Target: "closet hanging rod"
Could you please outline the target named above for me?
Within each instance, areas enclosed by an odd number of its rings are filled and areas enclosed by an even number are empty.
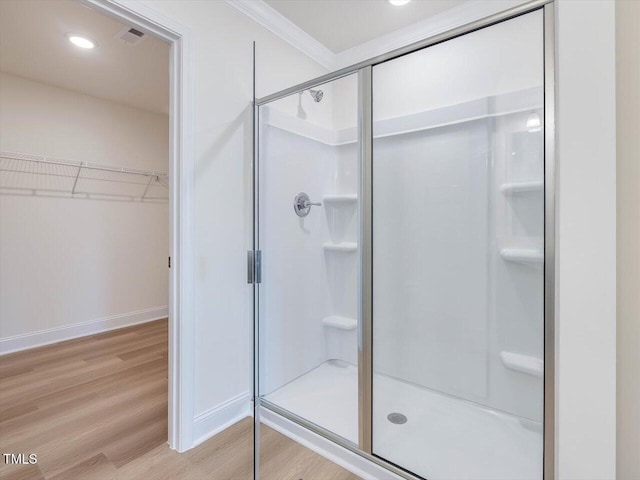
[[[36,163],[75,167],[112,172],[155,177],[153,176],[165,177],[169,176],[166,172],[162,172],[145,170],[121,167],[117,167],[69,160],[55,159],[49,157],[34,155],[11,152],[0,152],[0,157],[9,160],[26,161]]]

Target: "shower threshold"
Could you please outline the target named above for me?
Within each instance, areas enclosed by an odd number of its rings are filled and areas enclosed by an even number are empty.
[[[542,424],[453,397],[387,376],[374,374],[373,437],[373,453],[378,456],[428,479],[518,480],[542,478]],[[356,366],[339,361],[330,360],[266,396],[265,400],[330,431],[353,443],[358,442],[358,371]]]

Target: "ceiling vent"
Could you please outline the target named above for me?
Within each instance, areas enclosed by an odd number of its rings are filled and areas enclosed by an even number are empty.
[[[142,32],[134,28],[127,28],[116,35],[115,38],[123,41],[129,44],[136,45],[140,43],[144,39],[146,35]]]

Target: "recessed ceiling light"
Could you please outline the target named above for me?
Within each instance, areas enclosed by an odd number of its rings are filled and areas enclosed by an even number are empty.
[[[389,0],[389,3],[394,6],[402,6],[407,4],[411,1],[409,0]]]
[[[67,34],[66,36],[70,42],[80,48],[87,49],[92,49],[96,46],[96,42],[84,36],[79,35],[75,34]]]

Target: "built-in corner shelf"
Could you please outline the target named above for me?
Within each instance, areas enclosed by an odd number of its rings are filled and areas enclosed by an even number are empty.
[[[500,356],[504,364],[507,368],[531,375],[538,377],[543,377],[544,364],[543,360],[535,357],[509,352],[502,351]]]
[[[542,181],[531,181],[527,182],[520,182],[506,183],[501,185],[500,189],[502,193],[507,194],[533,193],[538,192],[542,192],[544,185]]]
[[[329,204],[351,204],[356,203],[358,198],[356,194],[331,194],[329,195],[325,195],[323,198],[324,203]]]
[[[357,320],[352,318],[345,317],[341,316],[334,315],[325,317],[322,321],[325,326],[335,328],[342,330],[355,330],[357,326]]]
[[[323,248],[325,251],[342,252],[348,253],[352,252],[356,252],[358,247],[356,242],[344,242],[338,243],[326,242],[323,244]]]
[[[500,251],[500,255],[505,261],[521,263],[534,264],[542,263],[544,259],[543,251],[536,249],[525,249],[509,248],[505,248]]]

